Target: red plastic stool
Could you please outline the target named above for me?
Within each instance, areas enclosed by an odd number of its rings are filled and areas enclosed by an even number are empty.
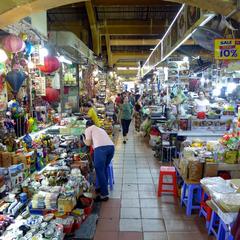
[[[207,201],[210,200],[211,200],[211,198],[208,194],[203,191],[202,192],[202,196],[200,204],[200,208],[199,217],[204,216],[206,220],[206,228],[209,229],[209,225],[211,220],[212,212],[212,210],[210,206],[208,206]]]
[[[176,197],[178,196],[177,189],[177,178],[176,171],[174,167],[169,167],[161,166],[160,169],[159,181],[158,186],[158,192],[157,196],[160,197],[163,192],[171,192]],[[164,176],[172,176],[172,181],[171,183],[163,182]],[[169,185],[173,186],[173,189],[171,190],[167,189],[163,189],[163,185]]]

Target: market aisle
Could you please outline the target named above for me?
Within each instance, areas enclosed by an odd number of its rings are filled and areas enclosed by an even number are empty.
[[[96,234],[94,240],[179,240],[183,239],[186,240],[190,239],[199,240],[212,239],[207,236],[203,221],[196,214],[191,217],[186,217],[184,211],[176,200],[170,195],[164,195],[158,199],[156,193],[160,165],[153,157],[153,153],[150,147],[131,131],[127,144],[123,145],[121,137],[117,140],[116,147],[116,153],[114,159],[114,167],[115,181],[114,190],[111,194],[111,199],[107,202],[102,204],[99,221],[98,221]]]

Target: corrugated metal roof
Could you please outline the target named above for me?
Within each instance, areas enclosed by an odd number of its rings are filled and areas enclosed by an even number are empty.
[[[111,6],[109,7],[97,7],[95,8],[97,19],[101,21],[106,19],[111,20],[121,20],[126,19],[133,20],[131,19],[140,20],[146,20],[153,19],[160,20],[168,18],[172,18],[175,15],[179,8],[178,6],[171,6],[166,7],[160,6],[151,7],[145,6]]]

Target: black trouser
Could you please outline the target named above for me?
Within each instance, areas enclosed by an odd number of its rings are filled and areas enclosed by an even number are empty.
[[[123,134],[124,138],[128,133],[130,124],[131,123],[131,119],[129,120],[121,119],[122,129]]]

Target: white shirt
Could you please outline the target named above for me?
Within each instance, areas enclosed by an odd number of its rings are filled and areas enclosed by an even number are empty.
[[[91,140],[93,144],[93,147],[94,149],[101,146],[105,146],[114,145],[112,141],[106,132],[106,131],[94,125],[89,127],[85,129],[85,135],[87,140]]]
[[[195,101],[196,108],[196,112],[207,112],[207,108],[210,104],[208,100],[209,99],[204,98],[203,100],[197,99]]]

